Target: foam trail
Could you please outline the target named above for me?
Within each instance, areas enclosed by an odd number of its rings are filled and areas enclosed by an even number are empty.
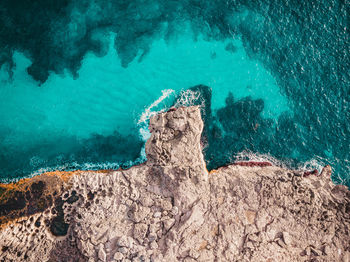
[[[141,126],[139,132],[143,140],[146,141],[150,136],[149,129],[148,131],[147,123],[152,116],[158,113],[163,112],[166,110],[164,108],[158,111],[152,111],[152,109],[156,107],[164,100],[170,96],[170,95],[175,93],[175,90],[171,89],[164,89],[166,90],[162,90],[162,95],[148,107],[145,110],[142,114],[137,124]],[[141,151],[141,155],[145,155],[142,153]],[[142,152],[144,149],[143,147]]]
[[[143,163],[146,159],[145,155],[142,155],[134,161],[118,162],[110,162],[94,163],[88,162],[80,164],[73,162],[61,165],[56,165],[56,166],[40,168],[34,171],[28,176],[9,179],[9,178],[4,179],[0,179],[0,183],[8,183],[17,182],[21,179],[26,178],[30,178],[47,172],[62,171],[73,171],[80,170],[84,171],[95,170],[116,170],[121,167],[129,167],[137,165]],[[144,152],[144,146],[143,149]]]
[[[146,109],[142,114],[138,122],[138,124],[145,123],[150,119],[150,117],[160,112],[162,112],[165,110],[163,109],[159,111],[151,111],[152,109],[153,108],[157,106],[165,99],[175,92],[175,90],[171,89],[164,89],[166,90],[162,90],[162,95],[147,108]]]

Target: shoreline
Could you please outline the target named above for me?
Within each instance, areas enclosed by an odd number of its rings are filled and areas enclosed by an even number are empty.
[[[151,138],[146,143],[147,162],[125,169],[92,171],[50,172],[8,184],[0,184],[0,188],[6,189],[0,197],[0,259],[19,261],[35,261],[39,255],[43,261],[65,261],[73,258],[77,261],[128,261],[132,259],[159,261],[190,260],[202,261],[218,259],[224,261],[285,261],[291,262],[308,261],[317,257],[321,261],[347,261],[350,257],[350,192],[344,185],[335,185],[331,180],[331,166],[325,166],[319,175],[317,171],[293,170],[277,166],[265,161],[241,161],[207,172],[200,142],[203,128],[199,107],[194,106],[170,111],[153,116],[150,121]]]

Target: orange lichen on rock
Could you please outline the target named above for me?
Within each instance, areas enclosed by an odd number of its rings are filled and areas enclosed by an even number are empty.
[[[10,222],[14,222],[19,218],[29,216],[38,212],[41,212],[50,207],[58,196],[69,187],[69,181],[72,176],[79,175],[83,172],[85,173],[89,172],[94,173],[104,173],[109,172],[109,170],[87,171],[75,170],[77,171],[59,171],[47,172],[37,176],[22,179],[16,182],[5,184],[6,183],[0,184],[0,228]]]
[[[251,161],[242,161],[240,162],[236,162],[232,165],[246,166],[251,167],[257,166],[262,167],[272,166],[273,165],[269,162],[265,161],[261,162]]]

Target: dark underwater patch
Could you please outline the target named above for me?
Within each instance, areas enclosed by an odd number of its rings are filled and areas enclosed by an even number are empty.
[[[98,164],[109,163],[113,163],[122,164],[131,161],[135,161],[140,155],[141,149],[143,145],[143,141],[137,135],[139,131],[135,129],[128,135],[122,135],[115,131],[114,134],[107,136],[96,134],[87,139],[77,139],[74,137],[60,137],[61,142],[56,140],[52,141],[46,141],[45,143],[32,146],[32,147],[15,151],[11,148],[3,150],[0,154],[0,165],[1,169],[0,178],[4,179],[9,178],[11,179],[25,176],[41,168],[54,168],[68,170],[80,169],[86,163],[95,165],[95,169],[104,169]],[[56,148],[60,144],[65,146],[62,148]],[[33,158],[38,159],[33,162]],[[118,168],[118,165],[113,168]]]

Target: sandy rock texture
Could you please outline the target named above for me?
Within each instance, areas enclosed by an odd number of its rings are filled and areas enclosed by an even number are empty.
[[[320,175],[305,176],[304,172],[284,169],[276,166],[232,165],[207,173],[200,142],[203,127],[198,106],[174,110],[154,116],[150,122],[151,137],[146,144],[147,163],[125,170],[98,172],[79,172],[62,179],[48,179],[43,176],[33,178],[43,189],[38,199],[32,196],[31,186],[34,182],[26,182],[30,198],[23,197],[27,204],[15,210],[12,204],[19,202],[11,196],[0,201],[0,216],[4,217],[0,234],[0,261],[230,261],[288,262],[299,261],[350,261],[350,192],[346,187],[333,184],[330,179],[331,170],[329,166],[325,167]],[[35,206],[40,200],[44,203],[41,208],[28,213],[28,205]],[[45,202],[47,195],[51,200]],[[14,188],[11,193],[16,195]]]

